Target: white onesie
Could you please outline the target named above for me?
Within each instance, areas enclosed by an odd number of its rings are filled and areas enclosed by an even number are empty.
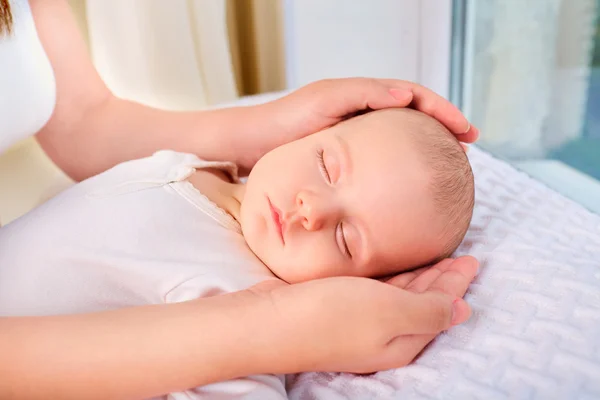
[[[90,312],[140,305],[179,302],[201,297],[242,290],[273,276],[248,248],[236,221],[195,189],[186,179],[198,168],[221,168],[238,180],[234,164],[202,161],[193,155],[163,150],[148,158],[126,162],[70,188],[31,212],[0,229],[0,316],[39,315]],[[287,398],[283,377],[263,375],[208,385],[181,393],[170,394],[168,399],[256,399],[265,400]]]

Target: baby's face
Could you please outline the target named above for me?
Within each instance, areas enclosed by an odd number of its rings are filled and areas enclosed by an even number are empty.
[[[416,153],[410,140],[400,127],[391,125],[385,116],[378,118],[358,117],[313,135],[277,148],[261,158],[250,174],[241,206],[241,224],[244,236],[251,250],[280,278],[291,283],[334,276],[352,276],[373,277],[391,274],[431,261],[441,252],[442,246],[436,225],[434,205],[428,190],[429,173]]]

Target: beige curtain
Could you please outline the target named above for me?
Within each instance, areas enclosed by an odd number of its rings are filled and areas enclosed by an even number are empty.
[[[283,90],[286,86],[285,78],[283,10],[282,0],[227,0],[228,22],[230,29],[230,39],[232,50],[239,62],[235,67],[239,84],[238,87],[241,94],[252,94]]]
[[[118,96],[161,108],[177,110],[192,110],[234,100],[239,96],[285,89],[285,77],[283,51],[282,0],[69,0],[78,20],[95,64],[104,80]]]

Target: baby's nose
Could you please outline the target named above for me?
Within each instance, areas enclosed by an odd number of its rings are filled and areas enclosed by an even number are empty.
[[[326,218],[327,211],[318,200],[316,196],[305,193],[299,193],[296,201],[298,209],[294,217],[297,222],[301,223],[304,228],[309,231],[319,230],[323,225]]]

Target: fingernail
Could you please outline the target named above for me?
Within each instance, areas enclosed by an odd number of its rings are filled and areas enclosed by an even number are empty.
[[[466,130],[465,130],[462,132],[458,134],[464,134],[468,133],[471,128],[471,126],[469,122],[467,120],[467,126]]]
[[[457,298],[453,301],[452,306],[452,312],[451,325],[454,326],[458,324],[459,318],[459,314],[458,303],[460,299],[458,298]]]
[[[408,90],[393,88],[389,89],[389,93],[396,99],[401,101],[405,101],[407,98],[412,97],[412,92]]]

